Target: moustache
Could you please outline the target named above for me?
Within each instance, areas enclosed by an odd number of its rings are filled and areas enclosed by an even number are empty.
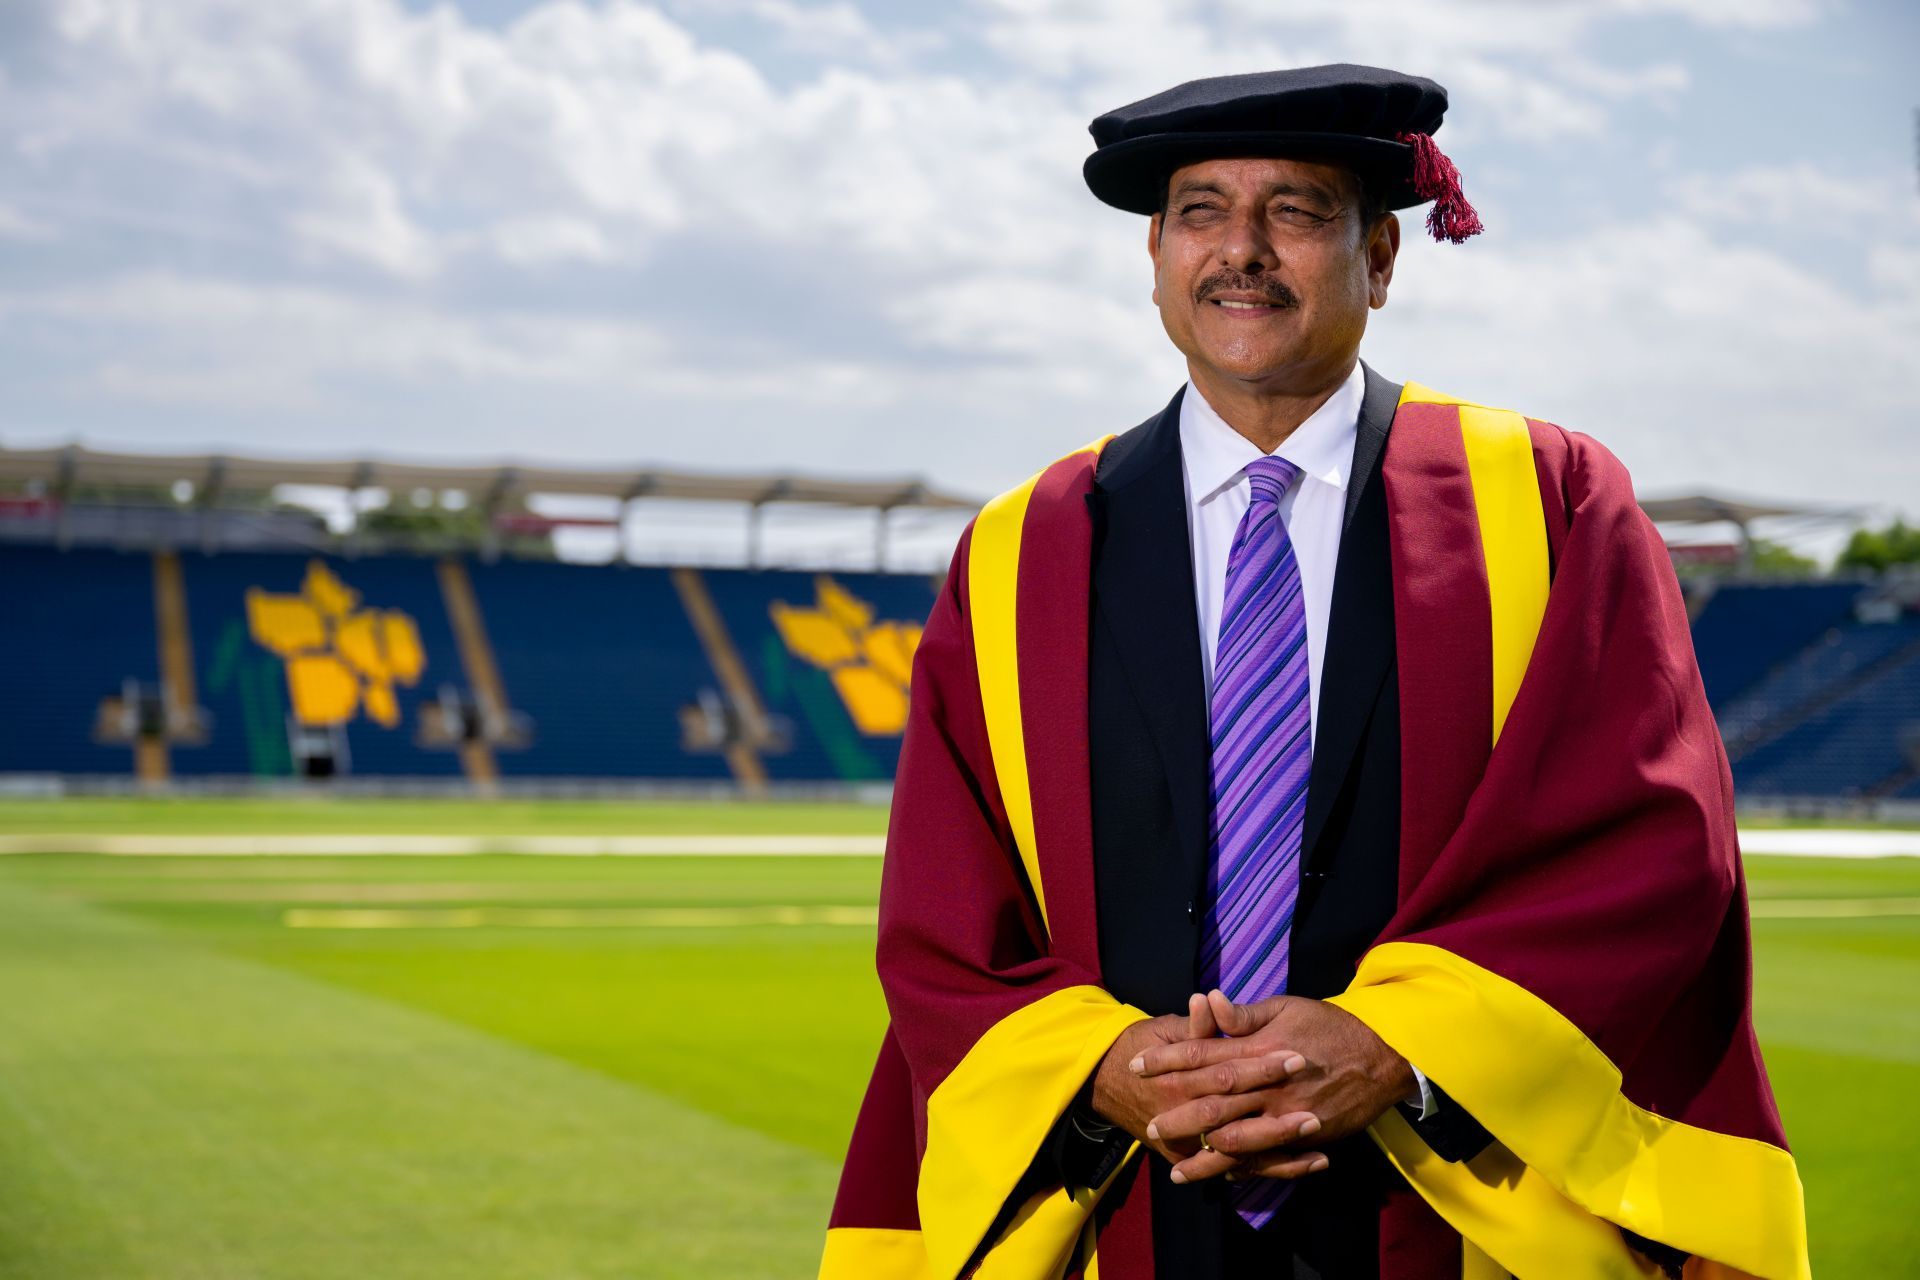
[[[1294,307],[1299,305],[1298,296],[1287,286],[1278,280],[1228,280],[1218,276],[1203,282],[1199,296],[1200,301],[1209,300],[1218,293],[1235,292],[1260,295],[1264,301],[1276,306]]]

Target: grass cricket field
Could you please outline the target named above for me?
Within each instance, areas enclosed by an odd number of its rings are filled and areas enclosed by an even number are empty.
[[[883,809],[828,805],[73,800],[0,802],[0,1045],[0,1280],[409,1278],[811,1277],[841,1154],[885,1017],[871,962]],[[1758,1029],[1806,1187],[1816,1274],[1826,1278],[1920,1275],[1920,858],[1842,860],[1752,855]],[[526,836],[578,851],[615,836],[646,856],[445,855],[463,836],[507,843]],[[806,855],[740,854],[756,838],[805,836]],[[288,836],[332,841],[289,854]]]

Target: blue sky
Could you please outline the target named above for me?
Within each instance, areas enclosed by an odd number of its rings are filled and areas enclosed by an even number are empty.
[[[562,460],[923,476],[965,493],[994,493],[1066,450],[1156,412],[1186,375],[1150,304],[1144,221],[1094,202],[1078,177],[1092,115],[1196,76],[1338,60],[1378,63],[1438,79],[1451,93],[1441,141],[1489,228],[1461,246],[1432,244],[1410,209],[1390,302],[1373,317],[1362,353],[1380,371],[1592,433],[1622,456],[1643,493],[1708,488],[1920,513],[1920,453],[1908,426],[1920,332],[1920,146],[1912,75],[1920,6],[1811,0],[1295,0],[1291,3],[985,0],[920,7],[769,0],[419,4],[366,0],[13,0],[0,25],[0,443],[81,440],[100,447]]]

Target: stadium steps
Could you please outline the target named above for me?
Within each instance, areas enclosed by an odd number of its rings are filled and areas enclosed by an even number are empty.
[[[768,720],[760,695],[713,600],[701,571],[690,566],[669,570],[675,591],[731,710],[741,720],[738,737],[724,746],[723,754],[737,782],[751,793],[764,791],[768,775],[755,744],[768,736]]]
[[[167,740],[177,736],[197,746],[205,740],[203,717],[198,702],[182,573],[178,555],[167,550],[153,553],[154,599],[165,729],[161,737],[136,743],[136,768],[143,780],[164,781],[171,769]]]
[[[766,711],[790,728],[788,749],[763,756],[770,778],[777,781],[834,778],[852,782],[879,781],[893,777],[900,745],[899,731],[857,721],[834,668],[838,665],[867,666],[871,645],[901,627],[910,628],[916,637],[936,598],[936,583],[926,575],[913,574],[762,569],[707,572],[706,585],[743,661],[748,664]],[[836,632],[843,643],[840,654],[820,642]],[[811,642],[793,629],[813,628]]]
[[[1907,768],[1889,778],[1865,793],[1873,799],[1920,797],[1920,771],[1913,768]]]
[[[436,561],[435,570],[450,625],[453,629],[466,682],[473,695],[500,725],[505,726],[512,710],[503,685],[483,617],[464,560],[449,555]],[[499,778],[499,767],[493,743],[484,735],[459,743],[457,751],[465,777],[480,787],[491,787]]]

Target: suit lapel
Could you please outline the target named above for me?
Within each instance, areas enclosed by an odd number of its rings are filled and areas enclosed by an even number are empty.
[[[1094,587],[1098,610],[1121,655],[1121,667],[1158,750],[1167,781],[1180,858],[1193,875],[1185,882],[1197,885],[1205,867],[1210,780],[1209,735],[1178,423],[1184,384],[1158,416],[1107,446],[1087,499],[1096,519]]]
[[[1107,446],[1086,499],[1095,519],[1094,587],[1099,611],[1119,650],[1125,677],[1151,730],[1165,772],[1181,858],[1196,890],[1205,880],[1210,792],[1210,741],[1178,424],[1184,384],[1159,415]],[[1391,565],[1380,462],[1401,388],[1363,363],[1365,388],[1357,429],[1328,623],[1303,839],[1303,870],[1322,871],[1314,852],[1362,738],[1366,721],[1394,653]]]
[[[1384,378],[1362,360],[1364,388],[1343,519],[1343,543],[1346,530],[1352,526],[1363,496],[1371,489],[1379,485],[1379,465],[1403,386]]]
[[[1352,763],[1381,683],[1394,656],[1393,596],[1384,488],[1380,478],[1380,463],[1402,386],[1383,377],[1363,363],[1365,387],[1358,423],[1325,642],[1312,767],[1310,772],[1301,865],[1306,872],[1324,872],[1316,853],[1317,844]]]

